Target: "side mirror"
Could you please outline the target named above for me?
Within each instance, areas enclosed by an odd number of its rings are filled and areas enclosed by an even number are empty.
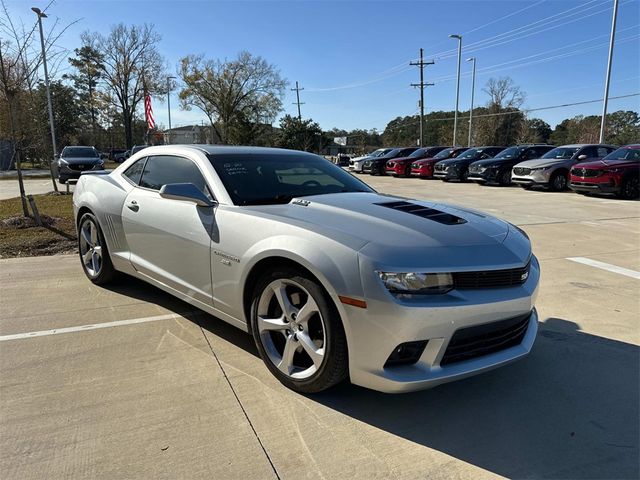
[[[160,189],[159,193],[162,198],[184,201],[188,201],[194,203],[198,206],[209,207],[213,206],[214,204],[201,190],[192,183],[176,183],[172,184],[166,184]]]
[[[584,160],[588,158],[589,157],[585,154],[580,154],[582,155],[579,155],[577,159],[580,160]]]

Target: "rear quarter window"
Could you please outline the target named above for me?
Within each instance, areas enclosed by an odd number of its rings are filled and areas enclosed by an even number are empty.
[[[136,185],[139,185],[141,176],[144,169],[144,165],[146,160],[146,157],[136,161],[136,162],[126,169],[123,175]]]

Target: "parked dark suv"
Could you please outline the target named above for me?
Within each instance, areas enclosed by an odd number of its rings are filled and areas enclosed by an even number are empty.
[[[65,183],[71,179],[78,179],[83,171],[96,170],[104,170],[104,161],[100,157],[97,150],[93,147],[87,146],[68,146],[63,149],[58,160],[58,176],[60,183]]]
[[[529,145],[518,145],[507,148],[503,150],[491,159],[477,161],[469,165],[469,172],[468,179],[481,184],[497,184],[502,186],[511,185],[511,170],[517,164],[524,161],[540,158],[547,152],[556,147],[551,145]]]
[[[507,147],[497,146],[482,146],[469,149],[462,153],[457,157],[438,161],[435,165],[433,174],[434,178],[439,178],[444,181],[453,180],[466,181],[468,176],[469,165],[474,162],[492,158]]]
[[[368,173],[371,175],[386,175],[386,164],[388,160],[398,158],[403,158],[408,156],[418,149],[418,147],[407,147],[405,148],[397,148],[380,157],[370,159],[366,161],[363,166],[363,173]]]

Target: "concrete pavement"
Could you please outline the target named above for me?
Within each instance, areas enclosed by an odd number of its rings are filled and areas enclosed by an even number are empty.
[[[52,183],[50,178],[24,178],[25,193],[28,194],[34,195],[47,193],[53,191]],[[0,200],[12,198],[20,196],[19,189],[18,178],[0,179]],[[66,191],[67,187],[67,184],[58,184],[59,191]],[[73,185],[69,185],[69,191],[73,191]]]
[[[568,260],[576,255],[636,271],[640,270],[640,203],[606,199],[405,179],[365,177],[380,191],[445,201],[483,210],[496,209],[499,215],[522,226],[531,237],[544,272],[537,306],[542,320],[537,344],[529,357],[510,366],[463,381],[408,395],[385,395],[347,384],[317,396],[300,396],[282,387],[268,372],[246,334],[142,282],[127,277],[109,289],[92,286],[84,277],[76,256],[0,260],[0,336],[137,319],[153,320],[104,328],[0,341],[0,470],[3,478],[278,478],[524,478],[638,478],[640,309],[637,279]]]

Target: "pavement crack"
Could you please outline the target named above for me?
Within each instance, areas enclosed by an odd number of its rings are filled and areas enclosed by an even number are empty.
[[[222,364],[212,346],[202,326],[198,320],[196,321],[215,360],[221,370],[224,377],[247,421],[259,445],[267,459],[272,469],[277,480],[282,480],[270,456],[266,449],[253,424],[233,385],[230,380]]]

